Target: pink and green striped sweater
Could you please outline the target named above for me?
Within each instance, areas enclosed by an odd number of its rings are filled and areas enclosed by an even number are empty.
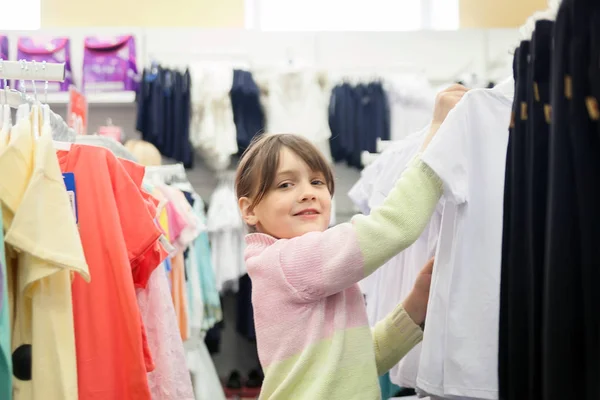
[[[422,339],[421,329],[414,323],[400,305],[372,330],[369,327],[363,298],[357,283],[415,241],[425,227],[442,193],[442,182],[428,166],[416,158],[402,175],[384,203],[368,216],[358,215],[351,222],[338,225],[323,232],[313,232],[291,239],[277,239],[268,235],[257,233],[248,235],[245,255],[248,271],[253,283],[252,296],[259,357],[265,373],[260,399],[311,400],[380,399],[378,375],[385,373]]]

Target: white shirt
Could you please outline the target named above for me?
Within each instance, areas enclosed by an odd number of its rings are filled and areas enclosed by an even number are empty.
[[[194,84],[192,88],[192,114],[190,126],[190,140],[195,149],[199,151],[207,165],[214,170],[225,170],[230,164],[230,157],[238,152],[236,130],[231,102],[229,93],[233,82],[233,69],[222,66],[215,66],[197,65],[191,64],[190,71]]]
[[[476,89],[467,93],[462,100],[451,112],[422,157],[443,181],[445,202],[424,336],[417,386],[424,393],[444,397],[465,397],[487,399],[498,399],[497,366],[503,199],[506,151],[512,99],[499,89]]]
[[[317,146],[329,162],[332,162],[329,140],[331,133],[328,120],[328,113],[329,93],[326,93],[319,83],[319,76],[314,72],[304,71],[275,74],[270,78],[267,84],[268,97],[263,99],[266,115],[266,131],[270,133],[293,133],[303,136]]]
[[[219,182],[211,196],[207,216],[207,227],[211,243],[211,253],[217,289],[220,291],[228,289],[238,292],[238,278],[246,273],[245,262],[243,258],[246,228],[239,211],[237,200],[232,182],[225,179]]]
[[[367,278],[359,283],[366,297],[368,318],[371,326],[387,316],[397,305],[403,301],[410,292],[416,279],[417,274],[429,258],[433,256],[437,242],[441,215],[441,207],[439,205],[430,222],[414,244],[393,258]],[[416,154],[427,132],[428,127],[404,139],[393,144],[372,164],[363,170],[361,178],[353,188],[351,197],[356,204],[369,210],[381,205],[410,161]],[[407,354],[400,363],[389,372],[392,382],[404,387],[415,387],[420,351],[419,344]]]
[[[413,75],[405,74],[397,76],[390,76],[385,82],[385,87],[389,105],[390,113],[390,136],[392,140],[400,140],[405,138],[424,127],[430,121],[432,116],[436,93],[432,88],[424,75]]]

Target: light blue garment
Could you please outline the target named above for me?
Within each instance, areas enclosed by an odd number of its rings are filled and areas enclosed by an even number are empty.
[[[8,291],[7,286],[7,273],[4,243],[2,214],[0,211],[0,286],[1,294],[0,301],[1,301],[0,314],[0,399],[12,400],[12,368],[11,339],[9,317]]]
[[[400,387],[392,383],[389,376],[389,371],[383,375],[379,377],[379,381],[381,390],[382,400],[387,400],[395,396],[401,389]]]
[[[199,276],[203,299],[204,307],[204,313],[203,330],[206,331],[222,320],[222,312],[219,293],[217,289],[213,267],[208,233],[204,230],[196,239],[192,245],[194,249],[196,262],[199,269]],[[206,216],[204,212],[204,202],[199,196],[195,195],[193,209],[204,226],[206,223]]]

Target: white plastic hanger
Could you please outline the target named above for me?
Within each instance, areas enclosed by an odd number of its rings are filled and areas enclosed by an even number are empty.
[[[44,94],[45,98],[44,103],[42,107],[43,115],[43,122],[42,133],[47,132],[52,135],[51,120],[51,111],[47,101],[48,91],[48,81],[46,80],[44,84]],[[45,73],[46,65],[45,60],[42,65],[42,69]]]
[[[39,138],[41,134],[40,126],[43,121],[41,121],[42,116],[41,115],[41,105],[38,100],[36,84],[34,79],[31,80],[34,94],[34,104],[32,105],[33,133],[35,139]],[[33,61],[33,65],[35,70],[34,76],[37,76],[38,69],[37,65],[35,61]]]
[[[27,96],[26,85],[25,80],[20,80],[20,89],[22,96],[23,100],[23,104],[18,107],[17,114],[17,120],[24,118],[29,118],[30,114],[30,106],[27,100]],[[21,67],[24,71],[28,70],[28,66],[23,60],[21,63]]]
[[[11,110],[8,99],[8,91],[10,91],[8,84],[8,80],[4,78],[4,102],[1,107],[2,119],[2,124],[0,130],[0,143],[6,144],[8,142],[10,131],[12,125],[11,116]],[[3,67],[3,60],[0,60],[0,73],[2,73]]]

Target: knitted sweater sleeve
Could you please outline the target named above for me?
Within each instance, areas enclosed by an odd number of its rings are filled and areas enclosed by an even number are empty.
[[[378,322],[372,330],[377,370],[379,376],[383,375],[395,365],[416,345],[422,340],[422,331],[420,327],[414,323],[404,309],[402,305],[398,305],[395,309],[382,320]]]
[[[279,241],[279,261],[285,278],[290,287],[302,300],[310,302],[341,292],[370,274],[394,256],[412,244],[419,237],[429,220],[442,193],[442,183],[439,177],[418,157],[413,159],[381,206],[374,208],[369,216],[357,215],[348,223],[340,224],[323,232],[313,232],[291,239]]]

